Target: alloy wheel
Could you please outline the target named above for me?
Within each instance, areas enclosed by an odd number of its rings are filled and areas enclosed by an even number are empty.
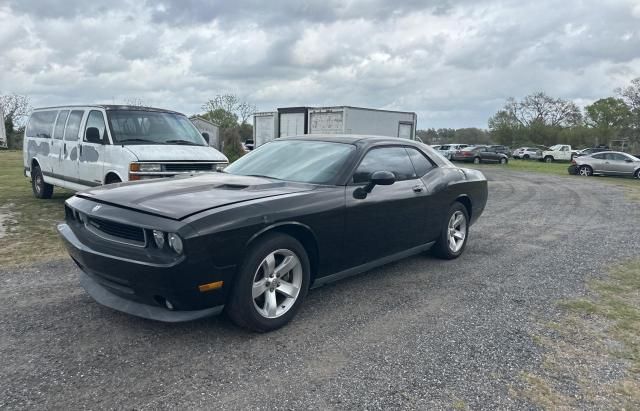
[[[279,249],[270,253],[265,257],[256,270],[253,281],[252,296],[255,309],[262,317],[271,319],[281,317],[293,306],[302,288],[303,270],[299,257],[292,251],[287,249]]]
[[[579,168],[579,174],[582,176],[591,176],[592,174],[592,172],[590,168],[585,166]]]
[[[453,253],[457,253],[463,246],[465,241],[467,224],[466,218],[464,214],[460,211],[455,211],[452,215],[449,221],[448,226],[448,242],[449,248]]]

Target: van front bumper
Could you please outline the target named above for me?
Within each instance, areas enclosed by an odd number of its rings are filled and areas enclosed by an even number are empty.
[[[223,310],[227,292],[234,274],[233,267],[215,270],[201,264],[190,264],[186,257],[167,264],[159,264],[129,259],[104,253],[90,247],[82,242],[67,223],[60,223],[57,228],[71,257],[81,270],[80,282],[84,289],[99,303],[113,309],[143,318],[166,322],[177,322],[188,321],[218,314]],[[197,285],[212,283],[218,281],[223,282],[221,288],[205,292],[201,292]]]

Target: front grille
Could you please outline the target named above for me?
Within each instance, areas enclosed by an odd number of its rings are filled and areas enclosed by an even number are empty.
[[[137,243],[141,245],[145,245],[145,237],[144,230],[141,228],[108,220],[101,219],[93,217],[88,217],[87,226],[90,229],[96,230],[109,236]]]
[[[168,163],[163,165],[163,171],[174,172],[204,171],[214,171],[215,169],[214,164],[208,163],[176,163],[172,164]]]

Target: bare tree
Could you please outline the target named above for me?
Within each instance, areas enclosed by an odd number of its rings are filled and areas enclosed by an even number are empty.
[[[5,123],[9,124],[11,128],[21,125],[31,112],[32,108],[29,97],[23,95],[13,94],[7,94],[5,95],[0,95],[0,105],[4,114]],[[6,131],[12,131],[11,129]]]
[[[147,106],[147,105],[143,99],[139,97],[128,97],[124,99],[124,101],[125,105],[137,107],[143,107]]]
[[[256,106],[240,99],[240,98],[235,95],[229,94],[217,95],[212,99],[208,100],[201,108],[207,113],[215,113],[223,110],[227,113],[234,115],[240,120],[241,124],[245,124],[249,118],[257,110]]]
[[[582,120],[582,115],[578,106],[571,101],[558,98],[553,98],[541,92],[526,96],[523,100],[518,101],[513,98],[508,98],[503,109],[505,118],[511,118],[515,119],[523,126],[528,127],[534,124],[556,127],[569,127],[579,125]]]

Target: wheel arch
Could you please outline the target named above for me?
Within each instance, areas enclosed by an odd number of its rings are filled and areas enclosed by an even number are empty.
[[[455,199],[454,203],[457,202],[461,203],[466,209],[468,214],[469,220],[471,220],[473,211],[472,202],[468,195],[464,194],[459,196]]]
[[[110,181],[110,179],[115,177],[117,178],[122,182],[124,181],[117,171],[111,170],[109,170],[105,175],[103,182],[103,184],[108,184],[108,181]]]
[[[36,157],[33,157],[30,162],[30,172],[36,166],[40,167],[39,161],[38,161]]]
[[[310,263],[310,284],[312,284],[317,273],[319,260],[319,251],[317,238],[310,227],[302,223],[293,221],[277,223],[264,228],[253,235],[246,244],[245,251],[253,244],[265,236],[272,233],[280,233],[288,235],[299,241],[305,249]]]

